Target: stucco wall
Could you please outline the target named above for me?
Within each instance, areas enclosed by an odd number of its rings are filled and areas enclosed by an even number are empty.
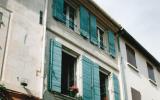
[[[160,71],[159,73],[154,65],[154,72],[156,80],[156,82],[157,86],[156,86],[152,83],[149,81],[148,74],[148,72],[146,62],[147,61],[149,62],[141,53],[134,49],[135,52],[136,62],[138,68],[138,72],[133,69],[129,66],[127,64],[127,60],[126,49],[125,45],[126,41],[125,41],[121,38],[120,44],[121,48],[121,53],[124,65],[123,67],[124,69],[126,80],[128,97],[128,100],[132,100],[131,91],[131,87],[137,90],[141,93],[141,100],[159,100],[160,98],[160,77],[159,79],[160,75]]]
[[[45,0],[2,0],[1,2],[0,0],[0,5],[4,8],[10,10],[11,12],[4,11],[4,16],[5,24],[4,29],[0,29],[0,33],[4,31],[3,35],[8,34],[6,49],[5,57],[4,62],[1,62],[1,57],[0,60],[0,64],[1,69],[3,68],[2,75],[1,84],[4,84],[4,86],[10,89],[30,95],[33,95],[37,97],[42,97],[43,76],[42,70],[43,64],[42,65],[43,55],[43,40],[44,42],[43,35],[43,25],[39,25],[39,12],[44,10]],[[21,81],[26,81],[28,85],[25,90],[21,85]],[[11,16],[11,17],[9,25],[7,24],[7,20],[9,20],[9,12]],[[1,40],[0,38],[0,43],[4,41],[3,38]],[[1,67],[1,63],[3,63],[3,66],[2,65]],[[5,54],[0,54],[0,55],[4,55]],[[5,36],[3,36],[4,37],[5,40]]]

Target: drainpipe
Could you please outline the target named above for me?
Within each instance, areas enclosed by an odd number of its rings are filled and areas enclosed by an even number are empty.
[[[120,70],[121,83],[122,87],[122,92],[123,100],[128,100],[127,87],[125,73],[125,68],[124,70],[125,66],[123,56],[122,57],[121,50],[120,39],[122,30],[124,29],[122,28],[121,28],[118,33],[117,40],[118,44],[117,42],[118,46],[118,63]]]
[[[41,63],[41,69],[40,70],[41,74],[42,78],[41,76],[42,80],[41,92],[42,90],[41,94],[42,92],[41,97],[42,98],[43,98],[44,92],[44,87],[45,89],[44,84],[44,74],[45,60],[45,51],[46,37],[46,32],[47,22],[47,18],[48,4],[48,0],[45,0],[44,2],[45,4],[44,5],[43,12],[44,10],[43,21],[43,28],[42,41],[42,63],[41,61],[42,65]]]

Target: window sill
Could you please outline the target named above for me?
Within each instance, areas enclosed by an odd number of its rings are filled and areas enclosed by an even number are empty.
[[[137,69],[138,68],[133,65],[129,63],[127,63],[128,66],[137,72],[139,72],[139,70]]]
[[[76,100],[76,97],[73,97],[66,95],[60,93],[54,92],[54,96],[57,98],[64,100]]]
[[[155,81],[151,79],[148,80],[155,86],[157,86],[157,85],[156,81]]]

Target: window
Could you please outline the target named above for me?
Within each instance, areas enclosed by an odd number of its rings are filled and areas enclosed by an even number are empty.
[[[73,85],[74,87],[76,83],[75,70],[76,58],[72,56],[71,55],[66,53],[66,52],[63,51],[62,54],[62,68],[61,75],[62,73],[61,78],[61,89],[62,87],[61,93],[66,95],[70,95],[70,89]]]
[[[65,18],[65,22],[64,22],[66,25],[67,26],[71,29],[74,30],[74,26],[75,26],[74,22],[75,16],[75,12],[74,8],[69,5],[65,2],[64,5],[64,12]]]
[[[135,51],[130,47],[127,45],[126,44],[127,57],[127,59],[128,63],[132,65],[137,68],[136,63],[135,55]]]
[[[43,12],[41,10],[40,13],[39,24],[43,25],[41,24],[43,24]]]
[[[2,17],[3,17],[3,13],[1,11],[0,14],[0,29],[2,24],[3,24]]]
[[[154,70],[151,64],[147,63],[148,73],[149,78],[153,81],[155,82]]]
[[[141,96],[140,92],[133,88],[131,88],[132,100],[141,100]]]
[[[101,28],[97,27],[98,42],[99,48],[104,49],[104,42],[103,35],[104,37],[104,32]]]
[[[100,71],[100,90],[101,100],[109,100],[108,86],[108,76],[107,75]]]

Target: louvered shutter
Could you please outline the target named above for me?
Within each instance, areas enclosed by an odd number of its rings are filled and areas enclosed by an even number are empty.
[[[114,100],[120,100],[120,96],[119,83],[118,77],[114,74],[113,75],[112,77],[113,79],[114,92]]]
[[[93,44],[97,45],[98,43],[97,30],[96,17],[94,15],[90,14],[90,40]]]
[[[80,32],[82,36],[88,39],[89,37],[89,13],[86,8],[85,8],[82,6],[80,6]]]
[[[92,66],[91,61],[87,58],[83,56],[82,65],[83,69],[82,67],[83,71],[83,100],[92,100]]]
[[[65,22],[65,17],[63,12],[64,8],[64,0],[53,0],[53,2],[52,9],[53,7],[52,11],[53,17],[60,21]]]
[[[61,69],[62,53],[62,45],[56,41],[51,39],[50,41],[49,58],[49,65],[48,80],[48,87],[49,91],[52,91],[61,92]]]
[[[116,53],[115,46],[114,33],[110,31],[108,33],[108,40],[109,44],[108,42],[109,46],[109,52],[112,57],[115,57]]]
[[[94,99],[92,100],[100,100],[100,82],[99,69],[99,65],[93,63],[94,67],[93,65],[93,74],[92,72],[93,79],[92,77],[93,81],[93,97]]]

